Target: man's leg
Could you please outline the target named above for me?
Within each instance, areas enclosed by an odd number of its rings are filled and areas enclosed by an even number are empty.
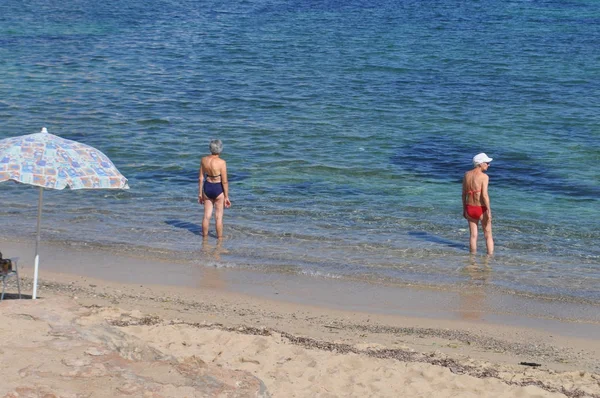
[[[488,255],[492,255],[494,251],[494,243],[492,233],[492,222],[489,218],[488,213],[487,211],[483,216],[482,225],[483,230],[485,239],[486,241],[487,253]]]
[[[470,253],[475,254],[477,251],[478,228],[478,221],[472,221],[470,218],[468,221],[469,226],[470,238],[469,244],[470,242]]]

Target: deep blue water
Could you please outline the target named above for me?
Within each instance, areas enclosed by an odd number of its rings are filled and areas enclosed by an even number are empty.
[[[129,192],[45,192],[42,239],[167,253],[195,263],[391,283],[404,282],[438,285],[468,283],[467,222],[461,217],[460,182],[474,154],[484,151],[494,159],[489,171],[496,249],[488,286],[560,298],[581,298],[600,302],[600,46],[600,3],[593,1],[404,1],[200,1],[170,0],[90,1],[4,0],[0,6],[0,138],[37,132],[45,125],[51,133],[90,144],[104,151],[130,180]],[[217,260],[201,250],[201,208],[196,204],[197,168],[211,138],[223,139],[230,177],[232,208],[226,212],[226,252]],[[1,236],[34,236],[37,192],[34,188],[2,183],[0,217],[9,228]]]

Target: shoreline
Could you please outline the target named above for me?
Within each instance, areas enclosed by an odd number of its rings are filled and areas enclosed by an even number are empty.
[[[188,276],[190,267],[211,266],[247,275],[252,280],[252,274],[267,275],[269,279],[279,283],[283,280],[292,278],[309,282],[327,280],[336,283],[354,284],[392,290],[405,289],[414,289],[425,291],[461,293],[465,288],[481,290],[485,295],[497,297],[494,301],[499,302],[508,297],[515,300],[536,302],[540,305],[558,308],[559,304],[568,308],[557,314],[553,314],[554,309],[544,309],[537,312],[549,313],[551,318],[579,322],[585,319],[600,323],[600,301],[594,296],[560,293],[549,288],[545,290],[531,286],[523,288],[511,287],[495,281],[494,269],[501,273],[505,270],[502,264],[489,265],[484,253],[472,256],[465,252],[461,258],[461,264],[448,275],[448,280],[441,280],[432,274],[433,281],[404,279],[386,279],[374,274],[347,274],[308,269],[283,266],[271,268],[255,264],[256,260],[232,256],[228,249],[218,244],[214,237],[209,237],[208,243],[203,243],[199,237],[197,251],[181,251],[164,248],[118,243],[90,243],[83,239],[70,241],[42,240],[40,247],[41,261],[64,256],[64,250],[79,257],[91,255],[107,269],[112,267],[104,261],[104,257],[134,261],[137,268],[142,268],[141,263],[176,265],[177,271]],[[13,237],[0,236],[0,244],[12,251],[25,254],[23,260],[32,264],[35,236],[22,236]],[[49,264],[52,270],[69,273],[80,273],[80,269],[54,261]],[[83,271],[88,275],[106,279],[115,279],[111,273],[88,269]],[[116,278],[128,278],[132,281],[140,275],[132,276],[119,271]],[[490,312],[510,313],[512,308],[492,308]],[[179,278],[173,284],[190,285],[186,278]],[[580,313],[583,307],[596,308],[586,314]],[[521,308],[515,313],[521,315],[524,309],[530,316],[528,308]],[[455,265],[456,257],[452,257],[447,264]],[[153,275],[153,283],[159,283],[159,276]],[[263,294],[264,292],[257,290],[254,294]],[[460,279],[452,272],[460,274]]]
[[[477,269],[473,269],[473,281],[452,285],[426,285],[410,283],[395,284],[373,283],[349,279],[321,277],[294,273],[270,272],[215,265],[216,253],[205,253],[195,264],[155,253],[134,251],[130,253],[114,252],[106,248],[88,247],[84,245],[73,246],[44,242],[40,247],[40,279],[47,272],[77,275],[111,282],[154,285],[163,285],[185,288],[202,289],[206,287],[205,275],[210,273],[213,280],[208,286],[218,285],[221,289],[271,300],[343,310],[423,318],[504,324],[529,327],[567,333],[581,337],[595,337],[600,325],[600,303],[512,292],[501,291],[478,280]],[[19,265],[22,275],[33,275],[34,241],[0,241],[6,257],[19,257]]]
[[[360,308],[349,303],[325,302],[323,298],[338,299],[340,291],[357,284],[335,285],[336,281],[320,281],[258,275],[251,278],[245,272],[207,267],[188,268],[184,285],[176,274],[177,264],[156,260],[151,264],[145,259],[84,251],[78,252],[57,248],[46,248],[44,261],[40,267],[39,300],[15,301],[15,286],[9,286],[9,306],[40,306],[64,300],[86,311],[113,312],[121,314],[118,328],[146,341],[151,330],[186,329],[186,335],[213,333],[267,339],[269,346],[282,341],[293,350],[307,350],[312,355],[323,355],[330,361],[332,355],[343,364],[351,357],[358,356],[363,361],[392,361],[390,366],[421,366],[444,369],[448,377],[467,377],[471,380],[495,381],[507,388],[536,388],[544,393],[573,397],[581,396],[600,397],[600,325],[497,313],[492,315],[484,307],[472,308],[465,313],[448,311],[448,306],[435,310],[435,306],[448,298],[448,293],[395,287],[396,294],[404,294],[404,311],[380,311],[384,307],[399,303],[377,303],[381,296],[372,297],[371,302]],[[244,358],[251,362],[227,364],[234,369],[243,368],[262,380],[273,396],[287,396],[281,392],[294,384],[281,386],[266,379],[267,366],[263,359]],[[31,292],[31,267],[20,263],[23,292],[28,298]],[[346,292],[362,299],[382,288],[362,286],[362,290]],[[161,351],[171,354],[179,351],[168,345]],[[350,388],[345,384],[337,394],[355,396],[343,388]],[[462,304],[471,305],[480,299],[471,297]],[[527,392],[522,396],[547,396],[537,392]],[[155,274],[163,276],[163,283],[155,284]],[[80,272],[55,272],[54,267]],[[107,280],[87,274],[111,275]],[[312,391],[295,396],[314,396],[317,391]],[[149,272],[139,276],[141,265]],[[370,368],[361,372],[373,372],[374,379],[378,373]],[[322,296],[306,297],[320,290]],[[395,396],[381,391],[378,396]],[[10,248],[11,254],[19,245]],[[115,267],[124,268],[113,273]],[[156,345],[156,336],[150,340]],[[252,368],[262,368],[263,373]],[[421,392],[428,387],[420,386]]]

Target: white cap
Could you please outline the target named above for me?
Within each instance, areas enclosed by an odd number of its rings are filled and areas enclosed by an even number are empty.
[[[489,157],[484,153],[480,153],[473,157],[473,162],[474,166],[476,166],[483,163],[488,163],[492,161],[493,159]]]

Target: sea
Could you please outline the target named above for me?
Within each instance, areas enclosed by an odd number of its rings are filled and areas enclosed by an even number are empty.
[[[130,190],[44,191],[40,244],[54,243],[173,258],[191,267],[209,266],[306,277],[321,281],[357,281],[384,286],[420,285],[443,289],[478,283],[502,292],[554,300],[600,304],[600,2],[593,0],[229,0],[77,0],[73,1],[3,0],[0,4],[0,139],[39,132],[44,126],[51,133],[96,147],[106,154],[129,180]],[[202,207],[197,203],[199,161],[208,151],[209,140],[222,139],[229,176],[232,207],[225,212],[225,238],[212,250],[205,250],[201,234]],[[461,180],[479,151],[494,159],[488,171],[496,254],[487,259],[481,231],[477,256],[469,256],[467,221],[462,217]],[[0,238],[35,240],[38,188],[7,182],[0,184]],[[217,244],[213,223],[208,241]]]

